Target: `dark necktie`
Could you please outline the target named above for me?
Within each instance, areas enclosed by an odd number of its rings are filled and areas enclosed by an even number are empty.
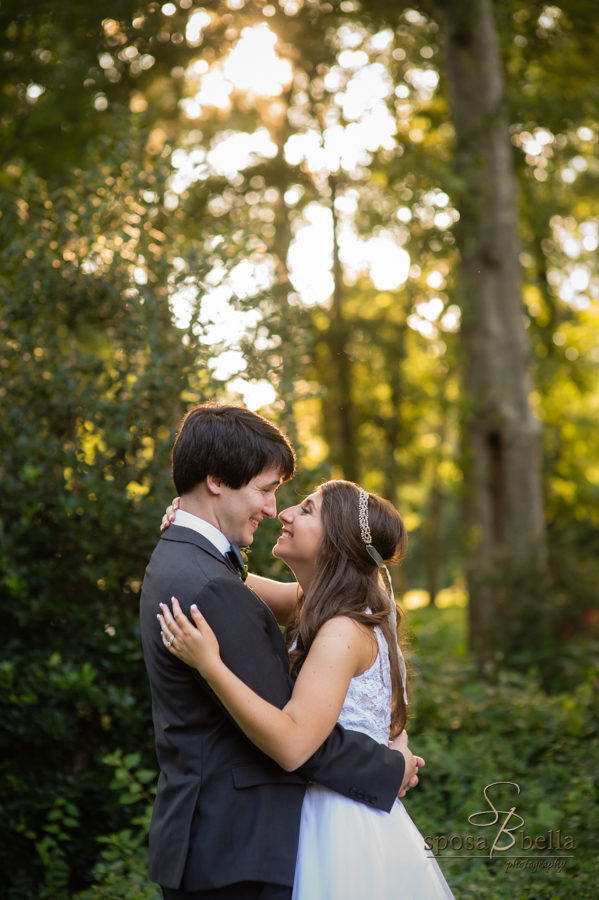
[[[230,549],[225,554],[226,559],[230,562],[243,579],[245,577],[246,571],[244,562],[237,542],[231,544]]]

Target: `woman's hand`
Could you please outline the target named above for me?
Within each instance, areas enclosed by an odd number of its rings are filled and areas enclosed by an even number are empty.
[[[191,606],[190,610],[195,627],[181,610],[178,600],[173,596],[171,599],[173,611],[172,615],[167,605],[163,603],[159,604],[163,614],[157,616],[160,623],[163,642],[171,654],[176,656],[190,666],[195,667],[206,679],[217,666],[221,665],[219,645],[216,636],[195,604]]]
[[[161,532],[162,532],[168,528],[170,524],[174,521],[176,512],[180,506],[180,497],[175,497],[172,503],[167,509],[164,516],[163,516],[160,528]]]
[[[403,753],[406,763],[403,783],[401,789],[398,794],[400,798],[406,795],[409,788],[414,787],[419,783],[418,770],[426,764],[423,758],[413,755],[408,746],[408,735],[405,729],[389,744],[391,750],[392,749]]]

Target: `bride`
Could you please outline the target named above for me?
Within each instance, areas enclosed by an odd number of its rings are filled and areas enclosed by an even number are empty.
[[[282,711],[268,703],[243,683],[221,661],[217,639],[197,607],[191,607],[195,628],[173,597],[173,615],[164,603],[159,618],[164,642],[169,651],[200,672],[248,738],[288,772],[300,767],[326,739],[337,721],[346,728],[363,732],[383,744],[396,734],[392,747],[406,747],[406,673],[397,638],[396,607],[378,574],[384,560],[395,561],[404,555],[407,539],[403,521],[391,504],[347,481],[330,481],[322,485],[302,503],[280,513],[283,530],[272,552],[292,569],[299,585],[284,585],[251,575],[248,579],[282,624],[286,623],[291,675],[296,680],[292,698]],[[396,900],[454,900],[435,858],[425,850],[423,838],[398,798],[389,814],[368,806],[369,798],[356,796],[357,803],[317,784],[309,784],[303,804],[293,900]]]

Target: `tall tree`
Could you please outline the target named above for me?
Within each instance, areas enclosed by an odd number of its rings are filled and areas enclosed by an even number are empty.
[[[445,40],[446,70],[457,143],[456,167],[460,182],[460,223],[455,233],[462,258],[461,268],[463,315],[462,331],[465,393],[463,423],[467,508],[470,548],[478,569],[472,572],[470,613],[471,647],[482,660],[494,651],[498,610],[507,598],[513,564],[542,569],[545,557],[542,488],[539,453],[541,430],[530,406],[529,343],[523,320],[517,186],[510,142],[502,62],[491,0],[451,0],[439,10]]]

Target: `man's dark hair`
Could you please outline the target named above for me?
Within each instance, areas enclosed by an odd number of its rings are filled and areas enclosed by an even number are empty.
[[[232,489],[238,490],[267,468],[275,467],[280,469],[282,481],[290,480],[295,470],[295,454],[287,437],[275,426],[260,415],[241,407],[217,404],[212,401],[195,406],[185,417],[174,445],[172,455],[172,477],[179,496],[188,493],[210,475],[221,480]]]

